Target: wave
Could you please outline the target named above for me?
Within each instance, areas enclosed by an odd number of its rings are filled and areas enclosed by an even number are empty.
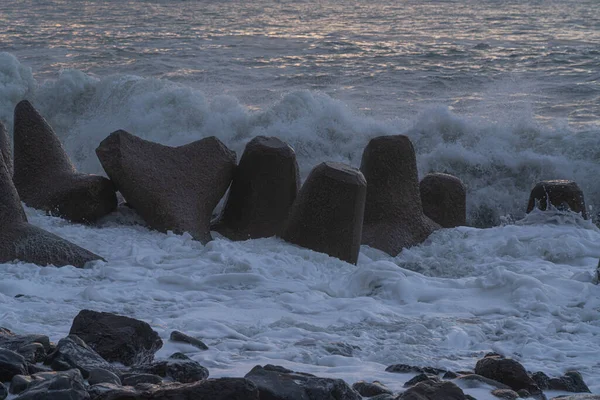
[[[530,190],[537,181],[545,179],[573,179],[583,189],[592,216],[600,203],[600,125],[577,130],[561,120],[541,124],[529,110],[497,110],[495,121],[476,115],[457,115],[445,106],[433,106],[413,115],[400,116],[394,119],[378,119],[361,114],[342,102],[316,91],[296,91],[288,93],[269,107],[258,111],[249,109],[232,96],[216,96],[209,99],[199,90],[166,80],[118,74],[98,78],[77,70],[62,70],[57,79],[38,82],[30,69],[9,53],[0,53],[0,119],[11,128],[13,109],[17,102],[25,98],[30,100],[52,124],[78,168],[89,173],[103,173],[94,149],[112,130],[123,129],[149,140],[172,146],[180,145],[212,135],[217,136],[240,156],[247,141],[258,135],[276,136],[291,144],[296,150],[302,175],[306,176],[314,165],[324,160],[332,160],[359,166],[363,148],[371,137],[401,133],[408,135],[415,145],[421,177],[430,172],[446,172],[461,177],[468,189],[468,219],[470,224],[481,227],[496,225],[523,217]]]

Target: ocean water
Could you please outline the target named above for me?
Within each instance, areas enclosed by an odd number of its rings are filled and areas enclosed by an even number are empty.
[[[399,391],[407,377],[383,372],[392,362],[467,370],[485,353],[492,350],[518,359],[529,369],[556,375],[577,368],[595,393],[600,393],[600,288],[591,282],[600,251],[600,231],[596,226],[600,197],[600,13],[597,0],[576,0],[288,1],[111,1],[23,0],[0,3],[0,119],[11,129],[14,105],[25,97],[33,102],[52,124],[80,171],[104,173],[93,151],[109,133],[119,128],[156,142],[176,146],[214,134],[240,155],[246,143],[256,135],[278,136],[295,147],[303,177],[320,161],[331,160],[358,166],[364,145],[374,136],[403,133],[415,144],[420,177],[437,170],[459,176],[467,185],[469,226],[436,232],[428,241],[393,258],[364,246],[357,267],[271,238],[235,243],[219,238],[204,247],[186,235],[161,234],[133,224],[128,216],[114,215],[96,227],[74,225],[28,208],[30,221],[104,256],[108,261],[83,270],[46,268],[20,263],[0,264],[0,325],[18,332],[47,333],[56,341],[68,332],[71,320],[81,308],[118,312],[146,320],[166,339],[173,328],[204,338],[212,350],[202,353],[169,342],[159,355],[180,349],[207,366],[213,376],[242,376],[255,364],[279,364],[301,371],[344,378],[351,383],[360,379],[378,379]],[[593,222],[572,215],[535,213],[524,217],[530,188],[540,179],[574,179],[583,189]],[[353,349],[351,356],[332,354],[337,342]]]

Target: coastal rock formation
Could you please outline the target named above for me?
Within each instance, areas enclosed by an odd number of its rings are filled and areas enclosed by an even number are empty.
[[[180,147],[170,147],[144,140],[120,129],[109,135],[95,151],[104,169],[127,201],[153,229],[163,232],[171,231],[178,233],[188,232],[197,240],[206,243],[212,239],[210,233],[210,221],[213,210],[226,191],[231,181],[236,163],[236,155],[215,137],[205,138]]]
[[[362,238],[362,243],[381,250],[395,257],[404,248],[413,246],[422,242],[434,231],[441,227],[423,213],[420,194],[415,153],[413,146],[408,137],[401,135],[394,136],[383,136],[372,139],[366,147],[363,153],[360,169],[368,182]]]
[[[45,399],[52,400],[56,399],[83,400],[89,400],[90,396],[86,390],[85,384],[81,373],[75,369],[62,372],[46,372],[32,375],[22,382],[18,390],[19,395],[15,400],[40,400]],[[13,390],[13,384],[11,384],[11,392],[15,393]]]
[[[186,357],[185,359],[179,359],[171,357],[167,360],[157,361],[150,364],[139,365],[134,368],[135,372],[145,374],[155,375],[164,378],[168,378],[176,382],[185,383],[191,383],[206,379],[209,377],[209,371],[199,363]]]
[[[478,361],[475,368],[475,373],[482,376],[509,386],[512,390],[517,391],[524,389],[533,394],[538,393],[541,391],[532,378],[527,373],[525,369],[520,363],[515,360],[501,357],[502,356],[489,356],[479,360]]]
[[[48,336],[31,334],[27,335],[18,335],[5,328],[0,328],[0,348],[4,348],[15,352],[23,356],[27,362],[32,363],[43,361],[45,358],[47,353],[51,351],[50,341]]]
[[[58,138],[48,123],[26,99],[17,104],[14,114],[14,183],[23,202],[31,207],[44,210],[55,216],[59,216],[74,222],[91,223],[115,210],[117,206],[116,190],[111,181],[101,176],[78,173],[71,162]]]
[[[242,240],[280,235],[298,191],[300,183],[298,167],[294,150],[289,145],[274,137],[257,136],[248,143],[236,169],[226,203],[218,222],[212,229],[233,240]]]
[[[105,359],[111,362],[120,362],[126,366],[153,361],[154,353],[162,347],[163,343],[159,336],[146,322],[127,317],[105,312],[98,312],[90,310],[82,310],[74,319],[70,331],[70,335],[76,335]]]
[[[360,171],[340,163],[325,162],[318,165],[312,170],[301,189],[292,207],[282,238],[291,243],[316,251],[328,254],[350,263],[356,264],[360,247],[367,184],[364,177]]]
[[[444,228],[452,228],[466,225],[466,190],[465,186],[459,178],[448,174],[440,173],[432,173],[424,177],[420,184],[420,194],[424,214],[432,220]]]
[[[0,263],[10,262],[16,260],[33,263],[42,266],[51,265],[60,266],[71,265],[82,268],[88,261],[100,260],[102,258],[86,250],[55,235],[29,224],[26,217],[18,194],[4,162],[4,157],[0,157],[0,223],[3,227],[0,231]]]
[[[5,382],[9,381],[16,375],[26,375],[28,370],[27,369],[27,365],[25,359],[19,354],[10,350],[0,348],[0,382]]]
[[[576,182],[565,180],[549,180],[537,183],[531,192],[527,209],[527,213],[531,212],[534,208],[538,208],[543,211],[547,210],[548,206],[551,205],[560,210],[570,210],[576,213],[580,213],[584,219],[588,219],[583,193]]]
[[[55,350],[45,359],[45,364],[50,365],[53,370],[58,371],[66,371],[72,369],[76,369],[80,371],[86,379],[89,375],[91,370],[100,368],[114,373],[118,373],[117,369],[103,358],[80,338],[75,335],[69,335],[59,341]]]
[[[13,174],[13,164],[12,149],[11,142],[9,137],[8,132],[4,124],[0,120],[0,156],[2,156],[10,177],[12,178]]]

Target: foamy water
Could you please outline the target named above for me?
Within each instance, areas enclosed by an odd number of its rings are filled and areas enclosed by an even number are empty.
[[[359,165],[363,148],[372,136],[404,133],[415,143],[420,177],[435,170],[460,176],[468,188],[468,222],[483,229],[464,227],[436,232],[423,245],[408,249],[395,258],[363,246],[357,267],[273,238],[234,243],[220,237],[204,246],[185,235],[161,234],[131,223],[130,216],[114,215],[95,228],[76,225],[27,209],[31,222],[83,246],[109,260],[86,269],[38,267],[21,263],[0,265],[0,325],[21,333],[46,333],[55,341],[67,334],[73,317],[83,308],[116,312],[149,321],[164,339],[175,329],[203,338],[211,349],[205,352],[167,342],[159,357],[182,350],[209,368],[212,376],[242,376],[256,364],[276,363],[300,371],[348,380],[377,379],[398,391],[410,376],[384,373],[385,366],[395,363],[469,370],[482,355],[491,350],[519,359],[528,370],[557,375],[577,368],[594,393],[600,393],[600,288],[591,281],[600,253],[600,229],[574,215],[533,213],[522,220],[530,189],[539,179],[575,179],[583,190],[594,221],[600,205],[600,29],[600,10],[595,1],[540,1],[322,2],[222,2],[112,1],[80,3],[76,9],[67,1],[29,1],[0,4],[0,120],[11,129],[14,105],[23,98],[30,99],[54,127],[76,165],[85,172],[103,173],[94,151],[100,141],[119,128],[150,140],[175,146],[215,134],[240,156],[246,143],[256,135],[277,136],[295,147],[303,178],[319,162],[329,160]],[[337,342],[349,344],[352,356],[332,354]],[[469,391],[479,399],[487,398],[485,391]]]

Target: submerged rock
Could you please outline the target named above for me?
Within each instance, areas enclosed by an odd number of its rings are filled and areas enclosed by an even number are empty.
[[[26,99],[16,105],[14,116],[14,182],[22,201],[31,207],[47,211],[51,214],[76,222],[92,223],[115,210],[117,206],[116,189],[111,181],[101,176],[78,173],[71,162],[58,138],[48,123]]]
[[[452,228],[466,225],[466,188],[462,181],[458,178],[449,174],[439,173],[432,173],[424,177],[420,184],[420,193],[424,214],[443,228]]]
[[[408,137],[401,135],[376,137],[370,141],[363,152],[360,170],[368,182],[362,238],[362,243],[381,250],[393,256],[397,255],[402,249],[422,243],[431,233],[441,227],[423,213],[419,185],[415,152],[413,146]]]
[[[364,177],[360,171],[346,165],[338,163],[324,162],[313,168],[301,189],[294,203],[282,237],[286,241],[315,251],[324,253],[350,263],[356,264],[360,247],[364,208],[367,185]]]
[[[211,240],[210,229],[210,222],[213,210],[226,191],[231,181],[236,163],[236,155],[215,137],[209,137],[178,147],[170,147],[144,140],[120,129],[110,134],[95,151],[104,169],[127,201],[153,229],[163,232],[172,231],[179,234],[189,232],[195,239],[205,243]]]
[[[198,339],[187,335],[178,331],[173,331],[170,336],[170,341],[184,343],[189,344],[201,350],[208,350],[208,346]]]
[[[543,211],[547,209],[551,205],[560,210],[568,210],[581,214],[584,219],[588,219],[583,193],[576,182],[565,180],[549,180],[537,183],[531,192],[527,209],[527,213],[531,212],[535,207]]]
[[[294,150],[289,145],[274,137],[257,136],[248,143],[235,171],[229,194],[218,223],[214,225],[212,229],[233,240],[244,240],[254,238],[280,236],[300,186],[299,171]]]
[[[83,310],[75,317],[69,333],[79,337],[105,359],[111,362],[120,362],[126,366],[153,361],[154,353],[162,347],[163,343],[159,336],[146,322],[127,317],[105,312],[98,312],[90,310]]]

